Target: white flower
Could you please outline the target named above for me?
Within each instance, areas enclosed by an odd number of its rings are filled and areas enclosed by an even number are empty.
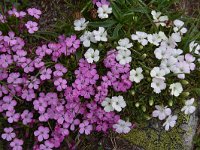
[[[177,115],[172,116],[171,114],[166,120],[166,122],[162,125],[165,126],[165,130],[168,131],[170,127],[174,127],[176,123],[177,117]]]
[[[181,94],[179,93],[182,93],[183,89],[181,83],[177,82],[178,83],[174,83],[170,85],[169,89],[171,89],[171,95],[173,95],[177,97]]]
[[[171,37],[174,41],[178,43],[179,42],[181,42],[181,34],[178,32],[174,33],[172,33]]]
[[[100,7],[98,7],[97,14],[98,12],[98,17],[102,19],[107,18],[108,18],[108,14],[111,14],[112,12],[112,8],[107,5],[103,5]]]
[[[187,30],[184,26],[183,28],[184,22],[183,21],[176,19],[178,20],[174,20],[174,23],[175,27],[173,28],[174,32],[181,32],[179,33],[183,34],[187,32]]]
[[[177,58],[175,58],[171,56],[167,59],[163,59],[161,62],[160,66],[165,72],[165,74],[169,74],[170,72],[170,70],[172,70],[177,62],[178,61]]]
[[[158,94],[159,92],[160,94],[161,90],[163,90],[166,88],[166,84],[163,79],[157,78],[153,78],[151,85],[151,86],[154,90],[154,92]]]
[[[144,77],[142,73],[143,71],[141,67],[137,67],[139,68],[136,68],[136,70],[132,69],[130,72],[129,80],[133,82],[134,81],[137,83],[139,83]]]
[[[161,41],[161,39],[160,39],[158,34],[148,34],[148,37],[147,38],[150,43],[154,45],[159,46],[159,44]]]
[[[99,56],[99,50],[95,50],[91,48],[89,48],[84,55],[88,63],[89,63],[97,62],[98,61],[100,57]]]
[[[85,18],[80,18],[79,20],[75,20],[74,23],[74,29],[75,31],[79,31],[84,30],[87,26],[89,22],[88,20],[87,23]]]
[[[148,37],[147,38],[150,43],[154,45],[159,46],[161,41],[166,40],[168,39],[164,32],[160,31],[159,33],[152,34],[148,34]]]
[[[196,44],[195,41],[193,41],[189,44],[189,48],[190,52],[194,51],[195,54],[200,55],[200,46],[197,42]]]
[[[157,26],[161,25],[162,26],[166,26],[166,23],[169,19],[168,18],[168,16],[161,16],[161,12],[156,12],[154,9],[151,13],[153,17],[154,20],[153,21],[156,25]]]
[[[165,70],[162,69],[158,67],[154,67],[151,71],[150,73],[151,77],[158,78],[165,80],[164,75],[165,77]]]
[[[114,111],[114,108],[112,106],[112,99],[108,98],[105,98],[105,99],[101,104],[104,108],[105,111],[108,112]]]
[[[136,34],[132,34],[131,36],[132,40],[136,40],[144,46],[148,44],[148,42],[147,38],[148,34],[144,32],[136,31]]]
[[[154,52],[155,55],[157,59],[162,59],[169,58],[171,54],[171,51],[168,47],[164,46],[159,46],[161,47],[156,48]]]
[[[165,107],[157,105],[155,106],[156,110],[153,111],[152,116],[154,117],[158,117],[160,121],[161,120],[164,120],[167,116],[171,115],[171,109],[169,108],[166,107],[168,106]]]
[[[116,55],[116,60],[122,65],[124,65],[131,62],[132,61],[131,52],[130,50],[119,50],[117,56]]]
[[[126,102],[125,102],[123,97],[121,96],[115,96],[113,97],[112,98],[112,106],[116,111],[120,112],[122,109],[123,108],[127,107],[126,106]]]
[[[96,43],[97,42],[94,37],[93,33],[88,31],[85,31],[83,35],[80,37],[80,41],[83,43],[84,47],[90,47],[91,43],[91,42]]]
[[[169,38],[164,40],[161,42],[161,46],[166,47],[174,48],[178,45],[177,44],[174,40],[175,39],[172,39],[171,35]]]
[[[107,30],[106,32],[104,27],[99,27],[99,30],[95,30],[93,31],[94,37],[96,41],[105,41],[103,42],[107,41]]]
[[[132,42],[131,44],[128,38],[123,38],[125,39],[120,39],[118,42],[119,46],[116,47],[117,50],[127,50],[133,46]]]
[[[192,98],[190,99],[185,102],[185,106],[180,110],[185,112],[184,113],[187,115],[187,114],[191,114],[197,109],[195,108],[197,107],[193,106],[194,100],[194,98]]]
[[[118,119],[118,123],[113,125],[113,127],[117,133],[122,134],[120,133],[125,133],[125,134],[129,132],[131,129],[132,124],[128,121],[124,122],[126,121],[120,119],[119,121]]]

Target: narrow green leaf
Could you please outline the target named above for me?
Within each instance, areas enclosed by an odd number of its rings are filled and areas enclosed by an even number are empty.
[[[89,26],[96,27],[110,27],[117,23],[117,21],[113,20],[105,20],[107,21],[95,22],[91,22],[90,21]]]
[[[121,21],[122,17],[122,13],[119,7],[113,2],[111,2],[112,10],[113,14],[118,21]]]
[[[114,40],[118,38],[119,36],[119,32],[123,25],[119,23],[119,25],[118,23],[115,29],[114,28],[113,34],[111,38],[111,40]]]

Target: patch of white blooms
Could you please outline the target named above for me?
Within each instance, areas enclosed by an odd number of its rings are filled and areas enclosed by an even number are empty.
[[[183,111],[186,115],[191,114],[196,110],[196,108],[193,103],[194,103],[194,98],[192,98],[190,99],[185,102],[185,106],[180,110]]]
[[[118,120],[117,124],[114,124],[113,127],[117,133],[122,134],[124,133],[125,134],[129,132],[130,132],[132,124],[128,121],[124,122],[126,121],[119,119],[121,120]]]
[[[155,108],[157,109],[153,111],[152,116],[154,117],[158,117],[160,121],[161,120],[164,120],[167,116],[171,115],[171,109],[169,108],[166,107],[168,106],[163,107],[163,106],[156,105]]]
[[[162,26],[166,26],[167,21],[169,20],[168,17],[169,16],[161,16],[162,13],[160,12],[156,12],[154,9],[151,13],[153,17],[154,20],[153,21],[157,27],[158,26],[161,25]]]
[[[171,115],[171,111],[172,113],[171,109],[166,106],[165,107],[157,105],[155,106],[156,108],[157,109],[153,111],[152,116],[154,117],[158,117],[160,121],[161,120],[162,120],[166,119],[163,125],[164,126],[166,131],[168,131],[170,127],[174,127],[176,123],[177,117],[177,115]]]
[[[123,110],[121,109],[126,107],[126,103],[123,97],[124,96],[114,96],[110,99],[111,98],[106,98],[101,104],[104,108],[104,109],[106,112],[110,112],[115,110],[119,112]]]
[[[131,38],[133,41],[137,41],[144,46],[148,44],[148,39],[147,41],[148,34],[144,32],[138,31],[136,31],[136,34],[132,34],[131,37]]]
[[[136,68],[136,70],[132,69],[130,72],[129,80],[133,82],[133,81],[137,83],[138,83],[144,78],[143,73],[142,75],[143,69],[141,67],[137,67],[139,68]]]
[[[100,19],[104,19],[109,17],[109,14],[113,13],[112,12],[112,8],[107,5],[103,4],[105,5],[103,5],[99,7],[98,6],[97,14],[98,12],[98,16]]]
[[[89,31],[85,31],[83,35],[80,37],[80,41],[82,42],[84,47],[90,47],[92,41],[92,43],[97,43],[97,41],[96,41],[93,33]]]
[[[133,46],[132,42],[131,44],[128,38],[123,38],[125,39],[120,39],[118,42],[119,46],[116,47],[117,51],[118,49],[118,55],[117,53],[116,60],[122,65],[124,65],[131,62],[132,61],[131,52],[129,49],[130,48]]]
[[[173,31],[170,36],[166,36],[164,32],[160,31],[158,33],[148,34],[142,31],[136,31],[136,33],[131,35],[131,39],[138,42],[143,46],[150,44],[156,46],[154,53],[155,57],[160,61],[160,65],[156,66],[150,70],[150,76],[152,77],[152,81],[151,86],[154,92],[159,94],[168,87],[172,96],[178,97],[183,92],[183,88],[181,82],[176,82],[171,84],[167,87],[167,80],[166,78],[168,74],[172,74],[176,76],[180,79],[184,79],[186,74],[190,74],[194,70],[196,66],[195,67],[194,61],[196,60],[195,56],[200,54],[200,46],[197,42],[193,41],[189,44],[189,51],[192,53],[183,54],[183,50],[182,50],[177,47],[179,42],[181,42],[183,35],[187,32],[187,28],[184,27],[184,22],[178,19],[173,21]],[[175,126],[177,118],[177,115],[171,115],[171,109],[167,107],[156,105],[156,110],[153,111],[152,116],[157,117],[161,120],[166,119],[163,125],[165,128],[165,130],[169,130],[170,128]],[[161,25],[162,26],[167,26],[168,18],[169,17],[161,15],[161,12],[152,11],[153,20],[157,27]],[[186,101],[184,106],[181,111],[182,111],[186,114],[190,114],[194,112],[196,108],[193,104],[195,99],[191,99]],[[142,69],[136,70],[132,69],[130,72],[129,80],[139,83],[143,76],[141,73]]]
[[[100,57],[99,56],[99,50],[95,50],[91,48],[89,48],[84,55],[88,63],[89,63],[97,62],[98,61]]]
[[[169,88],[171,91],[171,95],[175,96],[176,97],[177,97],[182,93],[183,89],[181,83],[178,82],[176,83],[171,84]]]
[[[193,41],[189,44],[189,48],[190,52],[194,52],[195,54],[200,55],[200,45],[194,41]]]
[[[161,93],[162,90],[166,89],[166,84],[164,80],[160,78],[153,78],[152,80],[151,87],[152,87],[154,92],[158,94]]]
[[[166,131],[168,131],[170,127],[174,127],[176,123],[177,117],[177,115],[172,116],[171,114],[169,117],[168,115],[168,117],[164,123],[163,126],[164,126]]]
[[[104,27],[99,27],[99,30],[95,30],[93,31],[94,39],[97,41],[101,41],[106,42],[108,40],[107,37],[107,32]]]
[[[74,29],[75,31],[79,31],[84,30],[87,26],[89,22],[88,20],[87,22],[85,18],[81,18],[79,19],[74,21]]]

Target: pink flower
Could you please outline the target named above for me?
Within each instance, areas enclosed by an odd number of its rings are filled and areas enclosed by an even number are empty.
[[[40,68],[44,67],[44,63],[41,58],[37,58],[34,60],[34,64],[35,68]]]
[[[61,64],[56,64],[55,67],[56,71],[53,72],[53,74],[55,77],[59,77],[63,76],[63,74],[67,72],[67,69]]]
[[[47,127],[39,126],[41,127],[37,128],[39,129],[34,132],[34,135],[38,137],[38,141],[40,141],[40,142],[49,138],[49,128]]]
[[[24,110],[22,114],[21,113],[21,117],[23,121],[22,121],[24,125],[26,125],[31,122],[33,117],[33,113],[29,112],[28,110]]]
[[[27,10],[29,15],[35,17],[37,19],[39,19],[41,14],[42,14],[40,10],[35,8],[30,8]]]
[[[6,18],[7,17],[1,14],[0,15],[0,23],[6,23],[7,22]]]
[[[33,101],[31,100],[35,98],[35,94],[33,89],[28,89],[30,90],[23,90],[22,92],[22,96],[21,97],[26,100],[29,101]]]
[[[44,142],[45,143],[40,145],[39,150],[53,150],[54,146],[54,144],[48,140],[47,140]]]
[[[8,33],[8,36],[4,36],[4,40],[7,44],[8,42],[8,45],[12,46],[16,44],[17,42],[15,35],[15,33],[11,31]]]
[[[38,31],[38,26],[37,28],[38,24],[38,23],[32,21],[28,21],[25,25],[27,28],[29,33],[32,34],[37,31]]]
[[[25,73],[33,72],[35,70],[34,66],[34,62],[30,59],[28,57],[28,60],[27,58],[25,62],[21,64],[22,69],[23,68]]]
[[[13,128],[11,127],[7,127],[9,128],[4,128],[4,132],[1,136],[4,140],[11,141],[14,137],[15,139],[16,134],[14,133],[13,132]]]
[[[41,71],[40,79],[43,80],[51,79],[51,75],[52,71],[50,68],[46,68]]]
[[[13,100],[11,96],[4,96],[3,99],[4,104],[2,105],[4,110],[9,110],[10,111],[14,109],[14,106],[18,105],[16,104],[18,103],[14,100]]]
[[[34,109],[39,111],[40,113],[44,113],[46,109],[47,105],[47,102],[43,100],[45,99],[42,97],[41,96],[38,100],[34,100],[33,105],[34,105]]]
[[[13,73],[9,74],[9,77],[7,78],[7,82],[10,83],[17,84],[21,84],[22,82],[22,78],[18,78],[20,77],[20,74],[18,73]]]
[[[89,125],[89,122],[86,120],[84,120],[83,123],[79,124],[79,129],[80,127],[79,132],[79,133],[83,134],[84,132],[87,136],[88,135],[91,133],[92,129],[92,125]]]
[[[37,89],[38,89],[40,84],[40,80],[32,76],[30,79],[31,80],[26,82],[28,83],[26,83],[29,89],[34,89],[32,88]]]
[[[7,68],[11,63],[12,65],[13,61],[11,55],[7,54],[1,54],[0,57],[0,69],[2,67],[3,68]]]
[[[110,3],[106,0],[100,0],[94,4],[98,5],[97,6],[97,7],[101,7],[103,5],[108,5],[109,7]]]
[[[8,13],[10,16],[14,16],[18,18],[22,18],[26,16],[26,12],[22,11],[18,12],[16,8],[14,6],[13,9],[8,11]]]
[[[67,88],[67,81],[65,79],[59,78],[58,79],[54,81],[54,85],[55,85],[57,90],[60,91],[61,91]]]
[[[10,144],[10,145],[12,148],[12,150],[22,150],[23,149],[22,146],[24,142],[23,141],[23,140],[15,138]]]
[[[8,118],[8,122],[10,123],[17,122],[19,119],[20,118],[20,114],[19,113],[15,113],[15,110],[10,110],[12,111],[8,111],[7,110],[6,115]]]

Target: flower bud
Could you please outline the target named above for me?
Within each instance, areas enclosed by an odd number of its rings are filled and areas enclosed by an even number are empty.
[[[71,57],[70,57],[72,61],[76,59],[75,58],[72,54]]]
[[[150,98],[149,103],[150,107],[151,106],[155,103],[154,102],[153,98]]]
[[[152,79],[149,77],[147,79],[148,82],[151,82]]]
[[[98,47],[100,49],[104,48],[104,46],[101,42],[100,44],[99,42]]]
[[[140,44],[139,49],[142,50],[143,48],[142,44],[141,46]]]
[[[171,98],[168,102],[168,105],[171,107],[173,104],[173,100]]]
[[[135,107],[137,107],[137,109],[140,105],[138,101],[136,104],[135,102]]]
[[[115,47],[119,45],[118,44],[115,40],[114,42],[114,45]]]
[[[145,70],[145,74],[148,75],[150,74],[150,71],[149,70]]]
[[[147,54],[144,54],[140,57],[143,59],[145,59],[147,56]]]
[[[146,120],[150,120],[151,118],[152,117],[148,115],[144,115],[144,118],[145,116]]]
[[[138,21],[138,17],[137,16],[133,16],[133,19],[136,23]]]
[[[131,95],[134,96],[135,95],[135,91],[133,90],[131,90]]]
[[[188,92],[184,92],[180,95],[183,97],[187,97],[191,94]]]
[[[181,83],[184,85],[186,85],[190,83],[186,80],[182,80]]]
[[[142,111],[145,112],[146,112],[146,107],[144,106],[142,106]]]

